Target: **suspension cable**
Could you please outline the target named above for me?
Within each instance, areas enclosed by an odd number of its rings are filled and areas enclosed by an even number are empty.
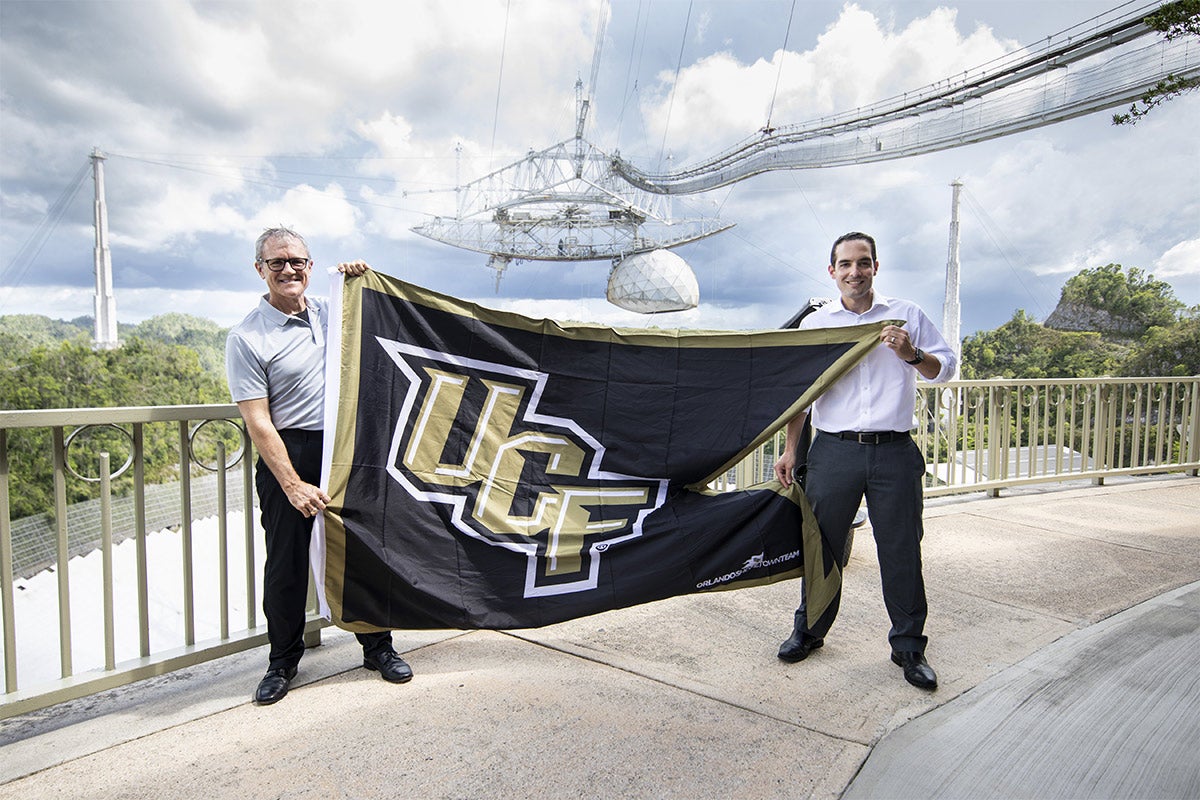
[[[1048,315],[1041,299],[1042,294],[1033,292],[1017,269],[1005,248],[998,240],[998,236],[1006,240],[1010,248],[1016,249],[1004,234],[1003,229],[990,215],[986,208],[965,185],[961,195],[966,199],[968,208],[974,213],[988,239],[990,240],[1011,271],[1014,278],[1020,285],[1040,313],[1043,319]],[[1017,254],[1028,268],[1028,260],[1018,252]],[[1036,275],[1036,271],[1030,269],[1029,271]]]
[[[773,114],[773,110],[777,95],[785,57],[786,57],[788,42],[795,9],[795,0],[792,0],[792,3],[788,21],[785,31],[783,46],[780,52],[780,56],[776,79],[767,115],[766,125],[762,129],[764,133],[770,134],[773,129],[771,125]]]
[[[505,21],[502,39],[502,43],[494,111],[493,126],[489,151],[489,163],[494,157],[494,151],[498,122],[506,49],[509,20],[511,5],[511,0],[507,0],[505,10]]]
[[[637,79],[634,78],[634,90],[630,91],[630,76],[640,74],[641,58],[642,53],[638,48],[638,31],[642,18],[643,0],[639,0],[637,14],[633,27],[634,33],[634,38],[630,48],[630,55],[626,73],[625,84],[622,94],[622,101],[616,125],[616,141],[619,146],[624,117],[632,96],[637,90]],[[644,29],[642,35],[642,51],[644,51],[645,42]],[[634,71],[635,56],[637,63],[637,72]]]
[[[15,288],[19,285],[35,261],[81,188],[91,167],[90,160],[86,160],[74,175],[23,244],[0,272],[0,277]]]
[[[658,161],[660,170],[665,151],[665,147],[673,108],[673,103],[678,84],[687,37],[693,3],[690,1],[683,31],[676,69],[669,100],[666,120],[664,125],[663,138]]]

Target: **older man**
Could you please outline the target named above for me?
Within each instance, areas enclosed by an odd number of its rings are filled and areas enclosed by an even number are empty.
[[[937,677],[924,656],[927,640],[923,632],[927,611],[921,560],[924,458],[911,437],[917,375],[931,382],[945,382],[955,374],[958,357],[923,311],[910,301],[885,297],[874,290],[873,280],[879,269],[874,238],[858,231],[841,236],[833,245],[828,272],[838,288],[840,299],[820,307],[801,321],[801,328],[850,326],[885,320],[902,320],[904,324],[883,326],[879,347],[812,404],[814,436],[808,454],[805,490],[822,531],[835,553],[842,553],[855,513],[866,495],[880,567],[884,600],[892,625],[889,635],[892,661],[902,667],[906,681],[923,689],[936,689]],[[808,624],[803,581],[800,607],[795,613],[792,635],[779,647],[778,658],[788,662],[800,662],[820,647],[837,614],[840,594],[816,623]],[[786,450],[773,469],[784,486],[790,486],[798,441],[807,411],[788,422]]]
[[[309,546],[313,521],[331,499],[318,485],[321,467],[325,362],[328,309],[324,300],[305,296],[313,264],[307,244],[299,234],[286,228],[271,228],[257,239],[254,266],[268,289],[255,308],[227,335],[226,362],[229,388],[259,455],[256,482],[266,543],[263,607],[267,622],[270,651],[268,668],[253,697],[260,706],[276,703],[286,695],[302,655],[309,574]],[[412,670],[393,649],[390,631],[356,635],[363,648],[365,667],[379,672],[386,680],[398,683],[411,680]],[[369,268],[363,261],[339,264],[339,271],[358,276]]]

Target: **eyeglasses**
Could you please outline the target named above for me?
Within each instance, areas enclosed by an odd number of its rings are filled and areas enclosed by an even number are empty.
[[[289,259],[278,259],[260,260],[271,272],[280,272],[287,266],[291,266],[294,271],[299,272],[308,268],[312,262],[310,258],[293,258]]]

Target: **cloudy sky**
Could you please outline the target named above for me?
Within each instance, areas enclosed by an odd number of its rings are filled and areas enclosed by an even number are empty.
[[[574,135],[576,79],[590,83],[602,9],[599,0],[428,0],[424,2],[3,2],[0,15],[0,314],[38,313],[64,320],[93,313],[91,149],[103,150],[118,317],[124,323],[178,310],[232,325],[252,306],[263,285],[251,266],[255,236],[267,225],[287,224],[307,234],[317,265],[312,291],[325,293],[325,267],[351,257],[431,289],[538,316],[626,325],[725,328],[776,327],[810,296],[833,293],[825,267],[832,238],[850,229],[872,231],[880,243],[879,290],[915,299],[940,321],[953,179],[963,180],[962,229],[963,333],[996,327],[1020,308],[1042,320],[1052,311],[1064,281],[1081,269],[1115,262],[1153,272],[1188,305],[1200,301],[1200,94],[1174,100],[1134,127],[1110,125],[1110,111],[954,150],[877,164],[771,173],[675,201],[677,214],[717,213],[736,228],[679,250],[697,273],[702,297],[699,309],[648,318],[605,303],[608,263],[519,263],[497,284],[484,256],[423,239],[410,228],[454,209],[453,187]],[[926,86],[1109,11],[1117,0],[798,1],[784,0],[613,0],[602,44],[588,140],[647,169],[693,163],[735,144],[766,124],[800,123]]]

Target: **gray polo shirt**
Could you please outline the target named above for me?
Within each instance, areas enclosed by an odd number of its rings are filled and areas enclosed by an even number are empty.
[[[319,430],[323,429],[324,373],[329,308],[323,299],[306,297],[309,321],[287,315],[270,305],[264,295],[256,308],[228,333],[226,347],[226,371],[233,402],[263,398],[268,399],[272,422],[277,430],[290,429]]]

